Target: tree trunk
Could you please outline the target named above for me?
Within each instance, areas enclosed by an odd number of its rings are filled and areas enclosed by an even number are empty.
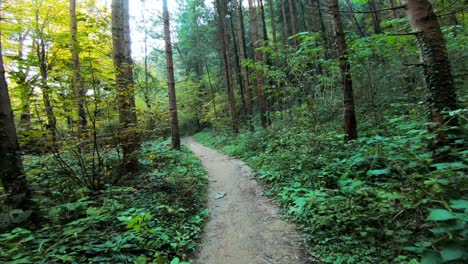
[[[289,5],[289,9],[291,25],[291,31],[292,35],[296,34],[297,32],[296,20],[297,16],[295,11],[296,11],[294,7],[294,2],[292,0],[288,0]]]
[[[247,119],[248,125],[250,130],[253,131],[254,127],[252,121],[252,91],[249,79],[249,75],[248,71],[247,66],[244,66],[244,63],[247,58],[246,51],[245,39],[244,30],[242,10],[242,2],[240,1],[234,0],[235,12],[236,19],[238,31],[239,51],[240,55],[241,67],[241,73],[243,77],[243,80],[246,93],[246,109]]]
[[[316,7],[315,4],[315,0],[309,0],[309,10],[310,18],[311,28],[312,32],[318,32],[318,28],[316,16],[315,11]]]
[[[283,38],[283,42],[286,46],[287,42],[287,41],[289,34],[289,29],[287,17],[286,13],[286,9],[285,4],[286,6],[286,0],[281,0],[282,17],[283,21],[283,32],[282,36]]]
[[[344,107],[344,118],[345,140],[346,141],[357,139],[357,122],[355,113],[354,100],[352,85],[352,80],[350,70],[350,65],[347,56],[347,47],[343,25],[341,19],[339,5],[338,0],[331,0],[330,9],[333,14],[334,25],[335,29],[335,36],[337,49],[340,62],[340,67],[342,78],[342,84]]]
[[[273,0],[268,0],[270,15],[270,20],[272,31],[272,39],[276,46],[277,40],[277,32],[275,19],[274,10]]]
[[[24,211],[30,210],[32,207],[31,194],[31,189],[24,174],[22,162],[19,152],[19,148],[13,114],[5,75],[5,71],[3,59],[2,43],[0,38],[0,179],[5,192],[8,196],[6,203],[11,209],[20,209]],[[0,36],[2,35],[0,28]]]
[[[134,130],[137,123],[136,109],[135,105],[133,71],[132,66],[130,34],[129,21],[129,5],[128,0],[112,0],[112,24],[113,54],[114,64],[116,71],[117,98],[119,109],[119,119],[121,130],[124,168],[125,172],[134,172],[138,170],[138,150],[139,146],[136,134]]]
[[[262,56],[261,51],[257,50],[259,49],[258,24],[257,23],[257,13],[254,5],[252,0],[249,0],[249,5],[250,17],[252,33],[252,38],[254,49],[254,54],[255,62],[258,64],[262,62]],[[263,128],[267,128],[267,117],[266,119],[267,104],[263,93],[264,79],[263,73],[262,69],[256,69],[257,81],[257,92],[260,114],[261,124]]]
[[[53,144],[53,148],[55,148],[57,140],[56,129],[56,125],[57,121],[53,111],[53,107],[51,103],[50,94],[50,88],[48,85],[48,72],[49,68],[48,66],[47,57],[46,44],[44,38],[44,29],[39,27],[39,10],[36,10],[35,18],[36,20],[36,37],[35,41],[36,49],[36,53],[38,60],[41,78],[41,85],[43,100],[48,122],[47,127],[51,134]]]
[[[70,32],[71,38],[70,47],[72,55],[73,72],[72,83],[72,89],[75,93],[75,100],[77,109],[78,121],[78,135],[80,136],[82,132],[86,129],[87,125],[87,120],[85,111],[84,106],[84,99],[85,93],[81,76],[79,55],[80,53],[79,48],[79,44],[77,36],[77,29],[76,6],[76,0],[70,0]]]
[[[218,26],[220,38],[223,61],[225,72],[225,76],[227,87],[227,91],[228,97],[231,116],[231,125],[233,133],[238,133],[239,131],[238,119],[236,110],[235,99],[233,88],[232,74],[232,70],[230,58],[229,53],[229,37],[227,29],[226,17],[227,5],[227,0],[216,0],[216,5],[218,16]]]
[[[241,98],[242,108],[242,117],[246,119],[247,115],[246,105],[245,94],[245,89],[241,71],[241,63],[239,53],[238,43],[236,38],[236,34],[233,22],[233,18],[231,16],[230,19],[230,27],[233,40],[234,51],[235,59],[235,67],[236,75],[238,79],[237,81],[240,89],[239,90],[239,94]]]
[[[382,32],[382,30],[380,24],[381,23],[380,18],[379,12],[374,12],[370,15],[372,15],[372,17],[374,32],[376,34],[381,34]],[[375,0],[368,0],[369,11],[374,11],[378,10],[377,4],[376,4]]]
[[[172,145],[176,149],[180,149],[180,136],[178,120],[177,104],[176,95],[175,85],[173,57],[171,38],[170,26],[170,22],[168,9],[167,0],[163,0],[163,9],[164,31],[166,52],[167,81],[168,80],[169,105],[171,120]]]
[[[437,18],[432,6],[428,0],[408,0],[406,10],[411,27],[418,34],[416,35],[420,53],[424,76],[426,81],[427,95],[426,101],[429,107],[430,115],[430,121],[437,125],[431,128],[432,131],[437,131],[437,136],[432,147],[437,151],[451,143],[446,131],[443,128],[457,125],[457,120],[443,113],[443,111],[449,111],[458,109],[456,91],[447,52],[446,43]],[[440,156],[436,153],[437,158],[444,159],[443,154]]]

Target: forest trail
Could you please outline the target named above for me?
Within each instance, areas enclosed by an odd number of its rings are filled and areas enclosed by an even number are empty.
[[[208,207],[210,211],[210,217],[205,228],[204,237],[194,263],[203,264],[297,264],[313,263],[305,256],[300,236],[296,231],[293,225],[286,222],[281,219],[278,206],[274,205],[271,200],[262,195],[262,191],[254,178],[252,169],[239,160],[227,156],[195,142],[193,138],[188,138],[186,142],[195,154],[199,156],[208,172],[210,185]]]

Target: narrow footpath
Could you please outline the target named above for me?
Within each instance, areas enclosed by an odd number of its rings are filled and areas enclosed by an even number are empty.
[[[241,161],[227,156],[195,142],[193,138],[188,138],[186,142],[195,154],[199,156],[208,171],[210,185],[208,207],[210,211],[210,217],[206,226],[204,236],[194,263],[199,264],[299,264],[314,263],[305,256],[300,236],[292,224],[287,223],[281,219],[279,208],[271,200],[264,196],[260,187],[254,178],[253,171]]]

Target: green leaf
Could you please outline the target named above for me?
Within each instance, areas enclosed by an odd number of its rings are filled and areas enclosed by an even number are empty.
[[[443,263],[442,259],[437,251],[431,250],[426,250],[423,255],[421,260],[421,264],[441,264]]]
[[[447,210],[443,209],[429,209],[430,213],[427,219],[427,221],[445,221],[458,218],[453,214],[453,213]]]
[[[465,251],[465,250],[461,245],[455,244],[450,244],[442,249],[441,254],[443,261],[446,262],[457,260],[463,258]]]
[[[390,169],[386,168],[385,169],[369,170],[367,173],[368,176],[378,176],[387,175],[391,173]]]
[[[452,162],[450,163],[437,163],[430,166],[432,167],[434,167],[438,170],[453,170],[465,168],[467,167],[467,165],[461,162]]]
[[[468,209],[468,200],[454,200],[450,201],[450,207],[454,209],[464,209],[464,210]]]
[[[171,264],[179,264],[180,263],[180,259],[177,257],[173,259],[170,263]]]

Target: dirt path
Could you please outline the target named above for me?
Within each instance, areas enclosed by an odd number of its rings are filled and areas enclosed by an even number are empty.
[[[304,257],[300,236],[295,230],[294,226],[283,221],[280,216],[278,207],[273,204],[270,200],[262,195],[262,191],[253,176],[252,170],[240,160],[234,159],[202,145],[190,138],[185,141],[195,154],[199,156],[208,171],[210,183],[208,207],[210,211],[210,218],[206,226],[201,248],[197,254],[194,263],[205,264],[286,264],[313,263]],[[223,198],[215,199],[215,196],[220,193],[226,193]]]

